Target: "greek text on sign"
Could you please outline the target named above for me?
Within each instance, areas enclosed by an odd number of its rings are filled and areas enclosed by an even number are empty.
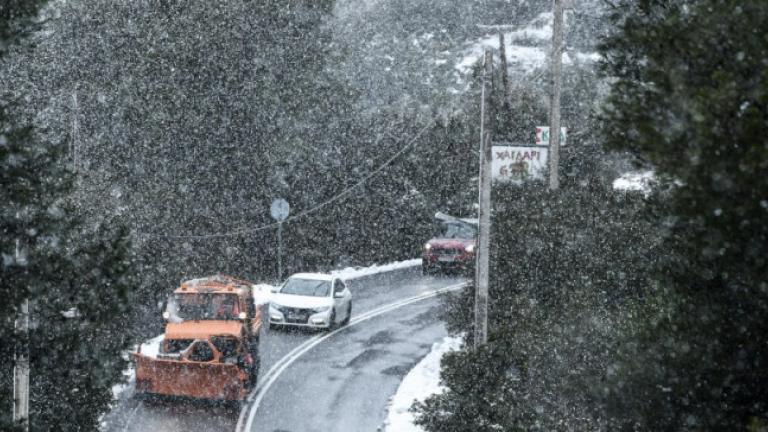
[[[493,180],[519,184],[527,180],[536,179],[543,179],[546,173],[548,157],[548,149],[544,148],[527,146],[493,146],[492,150],[491,167]]]
[[[550,127],[546,126],[540,126],[535,129],[536,134],[535,143],[542,146],[548,146],[550,143]],[[565,146],[567,142],[567,130],[565,127],[561,127],[560,139],[559,146]]]

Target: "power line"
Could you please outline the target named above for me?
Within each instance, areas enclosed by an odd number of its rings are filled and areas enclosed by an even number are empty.
[[[338,194],[316,206],[286,219],[283,223],[289,223],[316,212],[328,205],[338,200],[366,182],[380,172],[400,156],[410,149],[426,130],[433,126],[433,119],[425,126],[403,147],[376,169],[355,184],[345,189]],[[245,228],[237,230],[219,233],[205,234],[174,235],[164,234],[140,234],[140,236],[157,238],[176,239],[198,239],[215,238],[239,236],[265,230],[277,228],[280,223],[276,222],[253,228]]]

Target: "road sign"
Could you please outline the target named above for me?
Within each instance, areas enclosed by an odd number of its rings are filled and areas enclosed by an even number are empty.
[[[548,146],[550,144],[549,140],[550,132],[550,127],[546,126],[539,126],[535,128],[536,133],[536,137],[535,141],[536,145],[544,146]],[[561,127],[560,142],[560,146],[565,146],[567,142],[567,130],[565,127]]]
[[[288,216],[290,211],[290,207],[287,201],[281,198],[273,200],[270,210],[271,215],[276,221],[281,222],[285,220]]]
[[[491,160],[492,178],[496,181],[508,182],[519,184],[527,180],[536,179],[543,179],[547,168],[548,154],[548,148],[526,146],[493,146]]]

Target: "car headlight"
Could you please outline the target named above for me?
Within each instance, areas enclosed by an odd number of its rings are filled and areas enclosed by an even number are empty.
[[[475,249],[475,245],[469,245],[465,247],[465,251],[469,253],[473,253]]]
[[[432,244],[427,243],[424,245],[424,249],[426,250],[430,250],[432,246],[430,245]]]
[[[314,308],[312,310],[313,313],[320,313],[328,311],[330,308],[330,306],[326,306],[322,307]]]

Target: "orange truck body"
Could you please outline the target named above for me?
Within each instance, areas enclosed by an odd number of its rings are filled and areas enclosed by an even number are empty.
[[[223,275],[184,282],[173,294],[193,299],[225,294],[228,299],[237,298],[236,316],[225,319],[210,316],[203,319],[169,321],[166,325],[164,337],[157,355],[142,354],[140,349],[132,355],[136,366],[136,393],[230,401],[244,400],[250,388],[255,383],[258,370],[258,338],[261,325],[261,311],[253,303],[251,283]]]

